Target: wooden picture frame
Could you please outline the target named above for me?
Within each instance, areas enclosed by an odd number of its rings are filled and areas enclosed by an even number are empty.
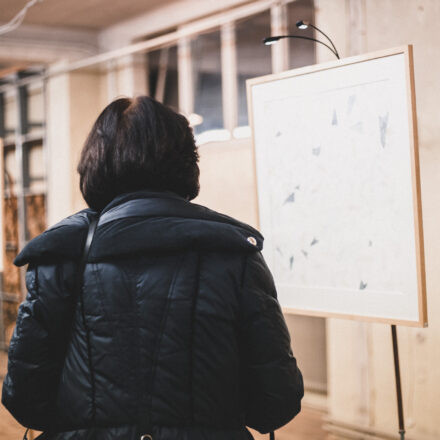
[[[426,284],[422,213],[417,128],[414,75],[413,47],[409,45],[390,49],[301,68],[264,76],[247,80],[247,95],[250,123],[252,135],[252,148],[253,164],[256,182],[256,192],[258,228],[261,228],[261,195],[264,190],[259,180],[257,158],[257,151],[256,140],[261,144],[261,138],[263,132],[262,123],[256,128],[256,118],[254,105],[261,105],[263,101],[254,104],[256,99],[263,99],[255,96],[256,87],[265,86],[267,95],[270,96],[270,86],[285,80],[291,81],[290,83],[284,82],[284,91],[288,84],[292,84],[300,78],[303,82],[306,76],[321,73],[325,75],[337,75],[339,69],[354,66],[361,68],[370,61],[378,60],[382,61],[388,57],[403,56],[405,73],[407,115],[408,121],[408,128],[409,156],[411,175],[413,229],[414,233],[417,298],[412,301],[417,303],[416,316],[406,317],[394,316],[364,315],[355,312],[351,313],[309,308],[284,306],[281,300],[280,301],[284,312],[304,315],[350,319],[420,327],[428,325],[427,318]],[[264,236],[267,232],[263,227],[262,232]],[[277,285],[277,278],[275,274],[275,282]],[[261,119],[261,115],[256,117]]]
[[[2,249],[1,248],[1,253],[0,257],[1,261],[1,266],[4,271],[5,253],[5,245],[6,247],[5,238],[4,227],[5,223],[4,206],[4,198],[5,192],[4,181],[5,177],[4,162],[4,143],[2,138],[0,138],[0,192],[1,196],[0,213],[0,241]],[[0,288],[4,288],[1,284]]]

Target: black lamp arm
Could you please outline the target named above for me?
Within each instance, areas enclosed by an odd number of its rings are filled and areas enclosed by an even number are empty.
[[[332,46],[334,50],[335,55],[340,59],[339,54],[333,42],[328,35],[312,24],[310,23],[307,25],[309,26],[320,33],[329,41]]]
[[[286,38],[293,38],[309,40],[323,45],[329,49],[338,59],[340,59],[339,55],[336,50],[335,50],[327,44],[321,41],[314,38],[310,37],[295,35],[280,35],[282,36],[278,36],[268,37],[262,41],[264,44],[268,40],[278,41],[279,39]]]

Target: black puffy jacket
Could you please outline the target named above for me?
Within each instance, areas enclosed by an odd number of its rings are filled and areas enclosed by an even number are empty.
[[[230,217],[189,201],[170,191],[137,191],[118,196],[102,211],[84,274],[83,307],[73,291],[78,264],[93,211],[88,208],[68,217],[28,243],[14,261],[18,266],[30,263],[26,274],[27,298],[21,305],[9,350],[8,372],[3,385],[2,403],[22,425],[46,432],[40,437],[52,440],[138,440],[142,434],[150,434],[154,440],[239,440],[252,438],[245,425],[266,433],[287,423],[299,412],[303,389],[302,377],[291,351],[289,334],[277,299],[273,278],[261,254],[263,237],[257,230]]]

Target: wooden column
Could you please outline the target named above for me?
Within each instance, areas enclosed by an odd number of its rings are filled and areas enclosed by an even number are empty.
[[[226,23],[221,28],[221,44],[222,88],[223,119],[224,123],[224,128],[228,130],[232,133],[233,129],[237,126],[238,111],[237,80],[237,58],[235,40],[235,23]]]

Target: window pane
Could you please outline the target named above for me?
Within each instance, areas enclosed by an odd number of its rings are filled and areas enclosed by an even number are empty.
[[[203,118],[202,123],[194,127],[195,134],[210,130],[223,128],[222,89],[221,66],[221,48],[220,31],[215,31],[210,33],[199,35],[192,41],[191,48],[193,71],[194,99],[194,112]]]
[[[33,134],[41,132],[43,128],[44,110],[43,91],[41,87],[28,87],[28,99],[27,103],[28,107],[28,132]]]
[[[18,173],[16,161],[15,147],[9,146],[4,148],[4,168],[3,172],[4,174],[4,188],[6,192],[10,192],[15,193],[17,189],[16,187],[17,175]]]
[[[291,34],[314,38],[319,37],[319,33],[316,37],[312,28],[301,30],[296,27],[296,23],[300,20],[308,21],[313,23],[314,19],[314,9],[313,0],[298,0],[288,4],[287,9],[289,32]],[[315,64],[315,43],[311,41],[298,39],[288,39],[289,49],[289,68],[291,69],[313,64]]]
[[[172,46],[153,51],[147,54],[147,61],[149,76],[149,86],[150,96],[154,98],[177,111],[179,107],[178,102],[178,87],[177,64],[177,46]]]
[[[4,110],[5,136],[7,137],[14,136],[17,125],[17,104],[16,100],[15,95],[11,94],[7,94],[5,98],[4,106]]]
[[[43,147],[41,142],[23,143],[23,185],[25,190],[34,193],[44,193],[45,189],[45,173],[44,164]]]
[[[271,47],[263,44],[262,40],[266,37],[271,35],[271,28],[270,11],[268,10],[236,24],[237,71],[238,77],[238,126],[248,125],[248,120],[246,96],[246,79],[271,73],[272,72],[271,61]]]
[[[8,292],[6,293],[20,295],[20,272],[18,267],[14,266],[13,261],[19,251],[18,242],[17,201],[16,196],[11,196],[3,199],[4,221],[3,231],[4,235],[4,258],[3,262],[4,266],[3,277],[3,291]]]

